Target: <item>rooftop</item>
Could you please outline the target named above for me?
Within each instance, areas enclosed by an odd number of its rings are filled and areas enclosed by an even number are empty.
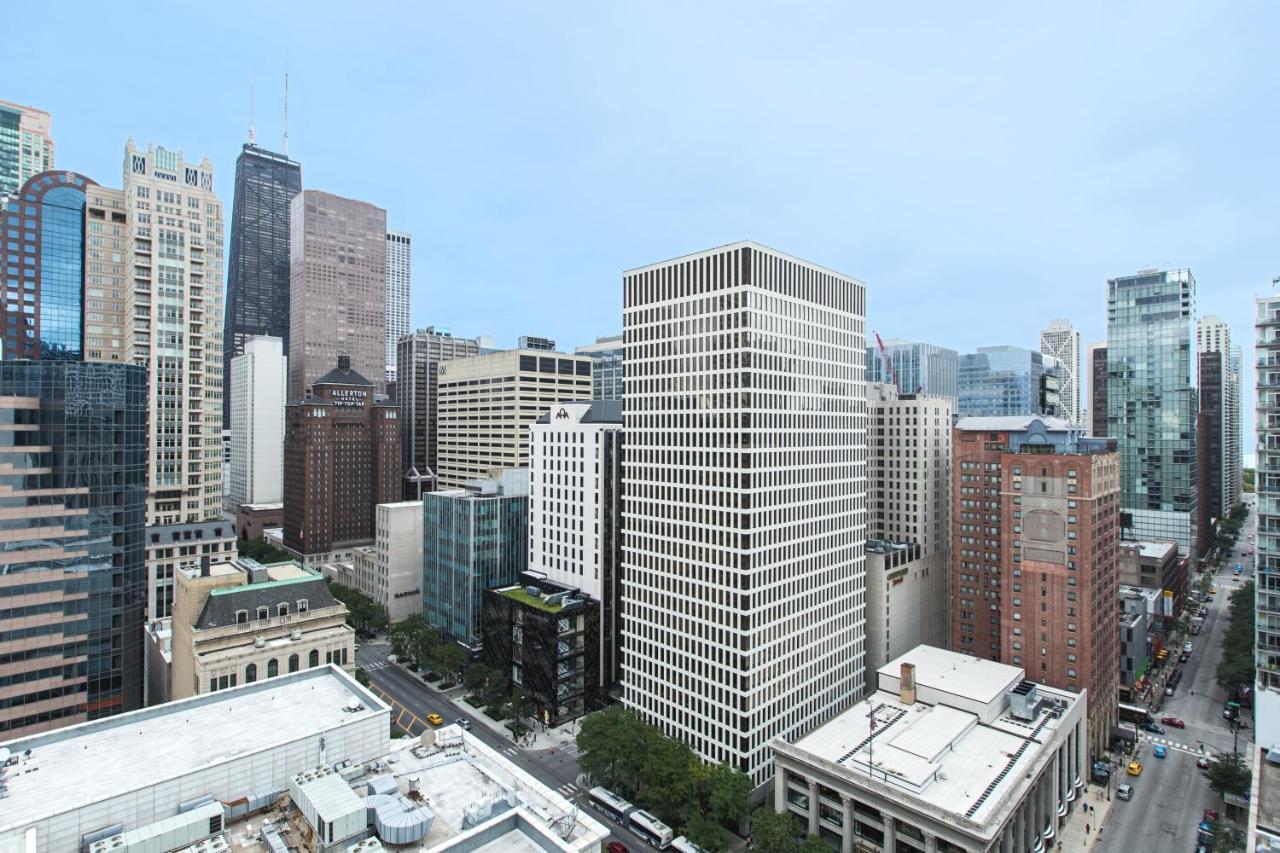
[[[980,416],[960,417],[956,424],[956,429],[972,431],[1013,432],[1026,430],[1034,421],[1040,421],[1048,431],[1057,432],[1069,431],[1073,429],[1072,425],[1064,419],[1045,415],[1015,415],[1013,416],[998,416],[986,417]]]
[[[563,603],[550,604],[543,598],[529,595],[523,586],[516,586],[500,590],[499,594],[516,601],[548,612],[555,613],[563,609]]]
[[[0,813],[0,834],[84,806],[181,777],[246,754],[253,754],[387,711],[387,706],[338,668],[326,665],[242,686],[231,693],[216,692],[40,734],[4,744],[16,755],[31,751],[8,775],[8,799]],[[306,714],[282,713],[281,709],[306,707]],[[346,710],[352,698],[364,707],[357,712]]]
[[[1258,765],[1257,771],[1256,814],[1257,829],[1280,837],[1280,762],[1280,754],[1275,761],[1269,760],[1267,755],[1276,753],[1276,747],[1270,749],[1260,748],[1255,754]]]
[[[1163,559],[1172,551],[1176,550],[1177,546],[1177,542],[1134,542],[1130,543],[1122,543],[1122,547],[1130,547],[1136,549],[1142,558],[1155,559]]]
[[[563,417],[558,413],[567,411],[573,423],[587,424],[604,423],[621,425],[623,421],[621,400],[611,399],[607,400],[581,401],[565,401],[537,418],[536,424],[549,424],[553,422],[553,415],[557,416],[557,421]],[[585,406],[580,418],[575,416]]]
[[[679,262],[690,261],[700,258],[713,256],[725,252],[747,248],[787,260],[808,268],[861,284],[861,280],[854,277],[768,247],[750,240],[744,240],[645,265],[624,271],[624,276],[660,268]]]
[[[878,677],[895,683],[900,674],[902,664],[909,663],[915,665],[915,678],[918,690],[934,690],[956,698],[987,704],[995,701],[1025,677],[1022,668],[932,646],[920,645],[896,659],[887,663],[877,671]]]
[[[217,519],[198,522],[167,525],[151,525],[146,528],[147,545],[163,545],[196,541],[204,541],[226,539],[234,539],[236,535],[234,522],[223,519]]]

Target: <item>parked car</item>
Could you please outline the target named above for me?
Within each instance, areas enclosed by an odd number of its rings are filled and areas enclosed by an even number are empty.
[[[1156,759],[1165,759],[1167,755],[1167,748],[1163,745],[1157,744],[1153,749],[1153,754]]]
[[[1098,784],[1104,785],[1109,782],[1111,775],[1111,771],[1109,765],[1104,762],[1100,762],[1094,761],[1091,767],[1091,780]]]
[[[1176,685],[1170,683],[1165,686],[1164,693],[1165,697],[1172,697],[1176,695]]]
[[[1194,653],[1194,644],[1190,641],[1186,641],[1183,645],[1183,652],[1189,654]]]
[[[1117,788],[1117,798],[1124,801],[1128,801],[1132,799],[1133,791],[1133,787],[1127,783],[1122,783]]]
[[[1151,722],[1144,722],[1138,727],[1142,730],[1154,734],[1165,734],[1166,730],[1159,725]]]
[[[1206,756],[1200,756],[1197,760],[1196,764],[1198,769],[1208,769],[1210,763],[1210,759]]]
[[[1143,771],[1143,765],[1137,761],[1131,761],[1127,767],[1127,772],[1129,776],[1140,776]]]
[[[616,841],[612,841],[607,844],[606,849],[609,853],[629,853],[628,848],[622,842]]]
[[[458,718],[454,723],[464,730],[470,730],[472,725],[470,721],[466,718]]]
[[[1184,663],[1188,662],[1191,656],[1186,652],[1182,652],[1179,656],[1179,662]]]
[[[1182,719],[1175,716],[1166,716],[1161,719],[1161,723],[1165,725],[1180,729],[1185,728],[1185,723]]]
[[[1213,809],[1205,809],[1203,812],[1203,820],[1207,822],[1215,822],[1219,820],[1219,813]]]
[[[1202,618],[1207,617],[1209,611],[1207,607],[1202,606],[1198,611],[1198,615]]]

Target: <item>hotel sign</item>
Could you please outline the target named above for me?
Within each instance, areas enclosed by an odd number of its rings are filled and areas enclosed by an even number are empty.
[[[335,407],[341,407],[362,408],[365,404],[368,392],[361,389],[347,388],[349,389],[335,389],[330,394],[331,401]]]

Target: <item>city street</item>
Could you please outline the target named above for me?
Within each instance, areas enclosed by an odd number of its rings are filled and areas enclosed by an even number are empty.
[[[1256,529],[1250,494],[1245,496],[1251,511],[1232,556],[1214,578],[1218,593],[1207,604],[1209,612],[1201,634],[1186,637],[1195,643],[1195,651],[1187,663],[1176,695],[1166,700],[1153,717],[1176,716],[1186,723],[1185,730],[1166,726],[1165,736],[1142,733],[1138,759],[1145,767],[1140,777],[1128,777],[1122,769],[1111,785],[1127,782],[1135,788],[1132,801],[1115,803],[1095,849],[1120,853],[1155,853],[1159,851],[1196,849],[1197,827],[1205,808],[1226,812],[1221,797],[1210,789],[1207,780],[1195,763],[1198,755],[1233,751],[1232,732],[1222,713],[1226,697],[1214,682],[1227,620],[1228,596],[1246,580],[1253,559],[1245,553],[1254,546],[1247,536]],[[1247,754],[1251,749],[1252,730],[1246,728],[1239,731],[1239,750]],[[1164,743],[1169,751],[1166,759],[1155,759],[1152,749],[1155,743]],[[1232,577],[1232,568],[1237,562],[1245,565],[1245,573],[1237,583]]]

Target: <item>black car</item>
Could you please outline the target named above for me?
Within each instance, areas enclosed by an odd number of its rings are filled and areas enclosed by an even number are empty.
[[[1150,722],[1144,722],[1139,727],[1140,729],[1149,733],[1162,735],[1166,733],[1166,730],[1157,724]]]

